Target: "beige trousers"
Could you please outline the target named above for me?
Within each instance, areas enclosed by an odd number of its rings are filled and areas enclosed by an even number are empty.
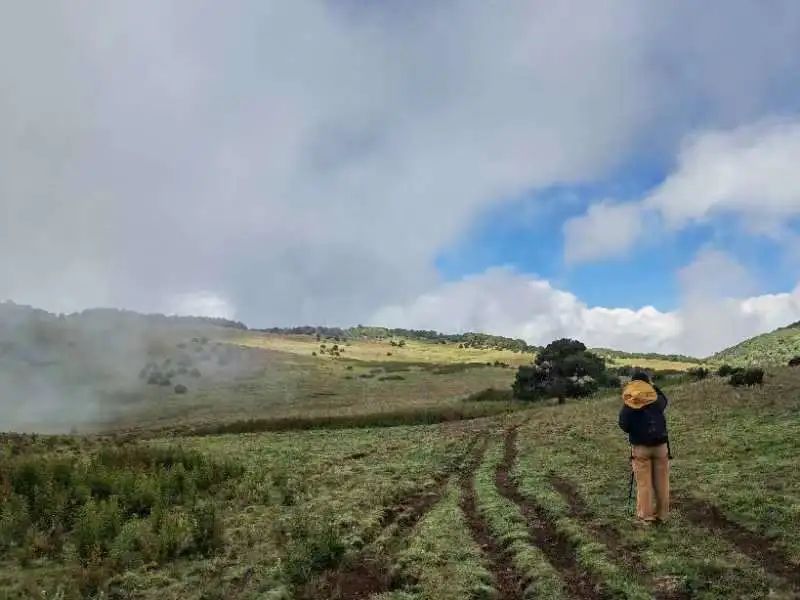
[[[632,451],[633,456],[632,465],[635,476],[637,488],[637,518],[647,521],[665,520],[669,512],[669,469],[668,448],[666,444],[656,446],[633,446]]]

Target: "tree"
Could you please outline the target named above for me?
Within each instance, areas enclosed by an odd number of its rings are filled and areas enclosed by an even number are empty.
[[[619,381],[607,373],[604,359],[588,351],[583,343],[570,339],[560,339],[551,343],[539,353],[533,365],[519,367],[513,386],[514,396],[519,399],[532,401],[554,397],[558,398],[559,404],[563,404],[567,397],[582,397],[590,395],[601,386],[612,386]]]

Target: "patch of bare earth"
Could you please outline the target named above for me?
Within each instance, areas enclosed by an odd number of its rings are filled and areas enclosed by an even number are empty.
[[[619,531],[611,525],[596,522],[596,517],[593,512],[586,504],[573,482],[552,473],[548,478],[551,484],[567,502],[570,515],[578,520],[594,534],[628,570],[635,577],[647,578],[651,586],[656,600],[685,600],[691,597],[687,590],[682,589],[681,580],[670,576],[660,577],[655,577],[650,569],[641,558],[642,546],[624,539]]]
[[[399,584],[395,577],[390,558],[381,554],[371,554],[372,550],[368,549],[358,555],[322,573],[297,593],[298,600],[366,600],[372,595],[390,591],[397,588]],[[396,526],[390,537],[394,539],[402,538],[415,526],[440,499],[451,475],[469,456],[473,456],[481,435],[476,435],[471,440],[465,453],[457,460],[453,462],[445,472],[437,474],[434,486],[413,493],[392,506],[385,509],[380,522],[382,532],[386,532],[390,526]]]
[[[517,436],[517,428],[513,428],[506,431],[504,461],[499,465],[496,474],[496,485],[498,490],[504,497],[517,504],[526,520],[531,538],[563,578],[570,596],[577,599],[601,600],[604,596],[602,585],[593,575],[587,572],[578,564],[575,549],[567,538],[557,530],[555,525],[542,508],[521,494],[516,483],[510,475],[517,458],[516,440]]]
[[[485,444],[474,458],[468,469],[461,474],[461,495],[460,506],[473,538],[485,554],[488,561],[490,570],[493,576],[498,594],[498,600],[522,600],[526,581],[514,568],[503,549],[492,536],[487,524],[478,511],[476,505],[474,478],[476,469],[482,459],[485,449]]]
[[[788,556],[774,545],[773,541],[755,533],[729,518],[716,506],[702,499],[687,496],[677,498],[675,503],[677,508],[694,524],[704,528],[716,535],[725,539],[744,554],[760,565],[768,573],[786,581],[790,584],[800,597],[800,564],[792,562]]]

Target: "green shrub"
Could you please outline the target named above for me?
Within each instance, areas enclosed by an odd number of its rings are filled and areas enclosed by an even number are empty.
[[[85,593],[93,594],[102,589],[104,578],[127,566],[156,561],[166,561],[185,554],[210,554],[221,546],[223,538],[222,524],[214,510],[211,498],[224,483],[242,475],[244,469],[236,463],[212,460],[205,455],[178,447],[152,447],[138,444],[104,445],[84,459],[52,456],[53,443],[37,445],[48,449],[48,453],[35,453],[36,444],[30,443],[26,446],[13,444],[0,463],[0,557],[11,556],[23,564],[35,557],[48,556],[74,565],[76,585]],[[69,552],[64,552],[64,541],[69,541]]]
[[[702,380],[708,377],[709,373],[709,369],[702,367],[694,367],[687,371],[688,374],[693,380],[698,381]]]
[[[729,381],[730,385],[737,387],[742,386],[746,386],[763,385],[764,371],[762,368],[749,368],[740,371],[734,372],[731,376]]]
[[[717,371],[717,375],[721,377],[727,377],[734,373],[734,368],[728,364],[724,364],[719,367]]]

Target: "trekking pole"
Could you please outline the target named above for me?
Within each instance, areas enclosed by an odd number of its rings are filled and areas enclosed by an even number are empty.
[[[632,505],[633,498],[634,482],[633,457],[632,450],[631,448],[631,454],[629,460],[629,466],[630,472],[629,479],[628,502],[629,510]]]

